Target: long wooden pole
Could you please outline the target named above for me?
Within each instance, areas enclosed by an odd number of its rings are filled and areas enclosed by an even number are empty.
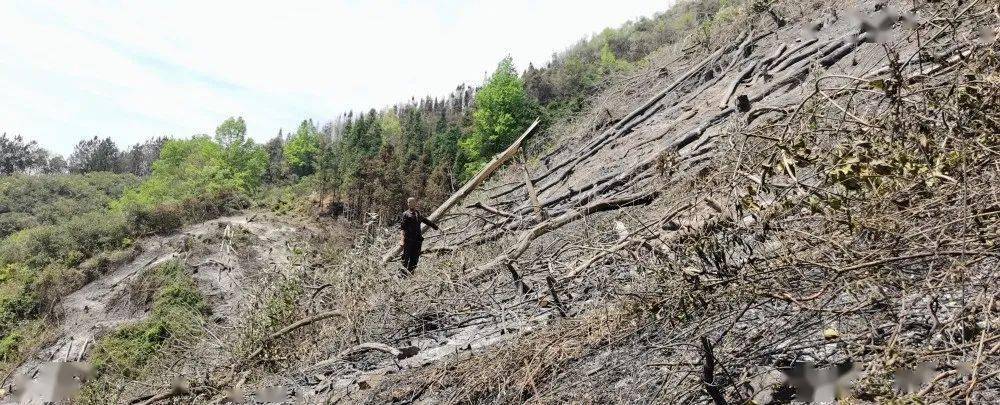
[[[523,148],[519,148],[519,153],[522,171],[526,188],[527,188],[529,199],[532,205],[535,216],[539,222],[547,219],[544,211],[539,202],[537,191],[532,182],[530,174],[527,167],[527,158],[524,152]]]
[[[494,157],[475,177],[470,180],[461,188],[451,196],[434,211],[428,217],[431,221],[435,221],[439,218],[458,202],[464,198],[488,178],[505,163],[517,154],[523,143],[539,124],[540,120],[536,119],[519,138],[512,143],[508,148]],[[381,258],[382,262],[386,263],[401,252],[402,246],[397,246]],[[422,230],[426,230],[427,226],[423,225]]]

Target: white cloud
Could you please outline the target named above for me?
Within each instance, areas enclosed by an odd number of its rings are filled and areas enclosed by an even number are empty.
[[[209,132],[228,115],[244,115],[252,136],[262,140],[309,117],[323,122],[344,111],[383,106],[428,94],[443,95],[460,83],[479,83],[503,56],[510,54],[521,68],[529,62],[541,64],[582,37],[633,18],[667,9],[668,0],[638,0],[614,2],[604,0],[494,1],[434,0],[430,1],[346,0],[336,1],[284,2],[175,1],[167,2],[2,2],[0,11],[0,131],[21,134],[63,154],[69,152],[76,140],[95,135],[110,136],[123,145],[164,134],[180,136]]]

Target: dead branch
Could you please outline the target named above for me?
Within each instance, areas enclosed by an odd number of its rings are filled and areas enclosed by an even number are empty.
[[[314,323],[323,320],[336,316],[343,316],[342,311],[334,310],[315,315],[295,322],[268,336],[263,339],[258,349],[257,349],[248,356],[248,359],[253,359],[261,355],[269,343],[297,329]]]
[[[711,344],[706,336],[702,336],[701,339],[704,361],[703,374],[703,383],[707,392],[713,400],[716,405],[727,405],[728,403],[715,381],[715,358],[713,353],[713,349]]]

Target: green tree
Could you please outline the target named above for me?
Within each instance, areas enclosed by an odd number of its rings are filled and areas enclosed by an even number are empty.
[[[215,140],[221,148],[227,165],[226,169],[230,171],[230,177],[238,188],[252,190],[260,186],[268,165],[268,157],[266,151],[245,135],[247,131],[245,121],[240,117],[236,118],[230,117],[221,124],[216,130]]]
[[[287,163],[292,172],[299,176],[305,176],[313,174],[316,170],[316,165],[321,149],[319,133],[311,120],[305,120],[300,125],[295,135],[286,143],[284,151],[284,156]]]
[[[227,181],[228,167],[223,150],[220,145],[205,135],[187,140],[169,140],[164,145],[159,159],[154,162],[151,176],[138,187],[128,190],[122,198],[112,206],[123,208],[132,205],[148,206],[179,201],[205,193],[236,189],[235,185]]]
[[[41,150],[35,141],[26,141],[19,135],[9,137],[4,132],[0,137],[0,175],[8,175],[27,170],[45,162],[39,162],[38,159]]]
[[[474,113],[474,132],[460,142],[460,147],[468,160],[463,171],[463,178],[467,179],[472,176],[495,154],[507,147],[532,120],[536,109],[533,102],[526,94],[523,81],[518,75],[513,63],[512,58],[508,56],[501,61],[496,70],[485,85],[476,95],[476,109]]]
[[[85,173],[102,171],[120,173],[124,167],[122,154],[115,143],[109,138],[101,139],[95,136],[91,139],[81,141],[74,147],[74,151],[70,156],[68,162],[69,168],[72,173]]]

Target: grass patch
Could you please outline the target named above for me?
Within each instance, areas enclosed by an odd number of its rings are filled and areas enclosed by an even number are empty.
[[[204,321],[209,312],[208,306],[186,268],[178,262],[172,261],[161,265],[142,275],[137,284],[137,291],[152,302],[152,310],[148,319],[114,330],[98,340],[90,354],[90,362],[99,376],[86,384],[80,398],[82,403],[100,403],[121,390],[125,382],[138,380],[147,376],[151,365],[173,344],[192,341],[201,335]]]
[[[46,331],[46,325],[40,320],[35,320],[17,326],[4,335],[0,340],[0,369],[5,373],[22,362],[30,350],[43,340],[42,337]]]

